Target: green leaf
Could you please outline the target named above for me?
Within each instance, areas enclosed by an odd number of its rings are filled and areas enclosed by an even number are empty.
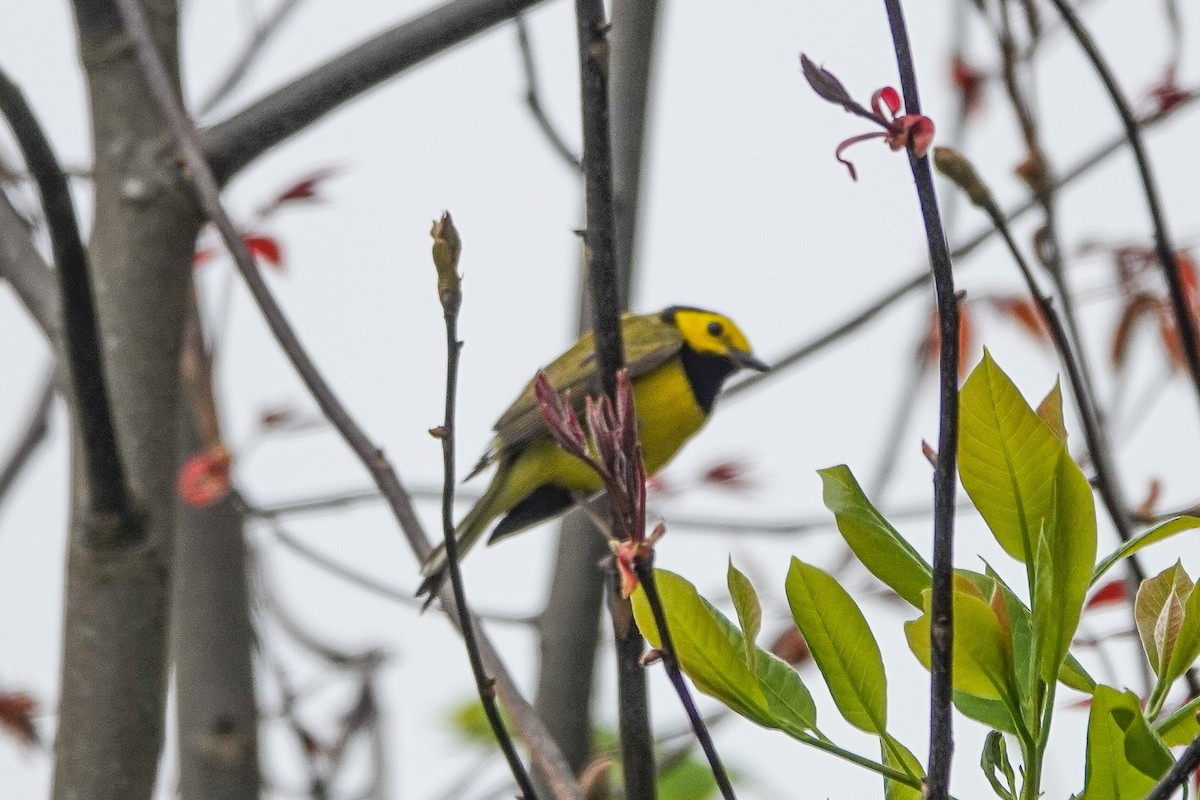
[[[795,670],[781,659],[761,648],[756,648],[755,673],[767,701],[771,716],[770,726],[795,736],[807,730],[815,730],[817,713],[814,701],[809,691]]]
[[[868,500],[848,467],[840,465],[817,471],[823,482],[823,501],[827,508],[834,513],[839,530],[850,548],[869,571],[906,601],[918,609],[922,607],[921,592],[930,587],[932,568],[908,542],[901,536]]]
[[[1167,667],[1166,678],[1168,685],[1183,675],[1195,662],[1200,655],[1200,593],[1193,587],[1186,598],[1184,617]]]
[[[766,699],[756,677],[744,660],[741,634],[714,608],[701,597],[690,582],[680,576],[665,570],[655,569],[655,581],[680,667],[701,692],[717,698],[739,713],[767,726],[771,717]],[[656,647],[661,647],[661,640],[643,588],[639,586],[631,597],[636,621],[644,636]]]
[[[793,735],[816,727],[816,709],[810,694],[797,673],[790,666],[761,648],[756,647],[753,669],[746,663],[744,637],[728,619],[699,594],[691,583],[674,573],[656,568],[655,579],[680,667],[700,691],[721,701],[738,713],[765,727],[779,729]],[[636,622],[652,646],[661,647],[661,640],[643,589],[639,587],[631,597]]]
[[[955,589],[952,597],[954,624],[952,685],[954,689],[980,698],[1009,701],[1015,697],[1012,684],[1012,665],[1009,660],[1000,623],[995,612],[989,604],[975,595]],[[910,649],[928,670],[930,665],[930,615],[927,604],[925,613],[916,620],[905,623],[905,631]]]
[[[1124,543],[1097,565],[1093,573],[1091,581],[1093,585],[1117,562],[1139,551],[1145,547],[1162,541],[1184,531],[1191,530],[1200,527],[1200,518],[1192,516],[1181,516],[1161,523]]]
[[[683,758],[660,776],[657,787],[659,800],[707,800],[718,795],[718,788],[713,778],[711,770],[707,763],[694,756],[690,755]]]
[[[851,597],[832,576],[793,557],[786,581],[786,593],[793,617],[803,636],[839,710],[848,722],[863,731],[877,735],[884,735],[887,723],[887,684],[881,652],[862,612]]]
[[[993,730],[987,735],[981,756],[980,766],[996,794],[1003,800],[1016,800],[1018,791],[1016,787],[1015,774],[1008,756],[1006,741],[1002,732]]]
[[[905,772],[912,777],[922,780],[925,776],[925,771],[917,757],[903,744],[885,732],[880,739],[882,763]],[[922,794],[920,790],[903,783],[885,778],[885,800],[922,800]]]
[[[1196,717],[1200,706],[1200,698],[1195,698],[1156,723],[1155,730],[1167,746],[1173,747],[1190,744],[1200,733],[1200,720]]]
[[[1138,698],[1131,692],[1119,692],[1107,686],[1096,686],[1089,717],[1084,795],[1089,800],[1141,800],[1153,787],[1174,761],[1169,751],[1149,728],[1142,714]]]
[[[755,661],[755,644],[761,628],[761,605],[755,589],[748,578],[734,566],[730,557],[727,570],[727,584],[737,615],[743,638],[745,658],[747,665],[753,668]]]
[[[1183,623],[1185,604],[1193,589],[1193,584],[1184,571],[1181,562],[1177,563],[1156,576],[1143,581],[1137,593],[1134,605],[1134,617],[1141,641],[1151,666],[1161,683],[1167,681],[1168,670]]]
[[[994,729],[1015,735],[1019,732],[1010,706],[1006,701],[977,697],[957,690],[952,693],[953,703],[958,710],[966,716]]]
[[[1030,609],[1024,603],[989,565],[985,575],[961,569],[955,571],[956,576],[966,576],[983,592],[988,591],[991,585],[997,585],[1003,594],[1008,615],[1014,662],[1014,671],[1022,698],[1027,697],[1038,674],[1032,662],[1032,617]],[[1059,681],[1068,687],[1087,694],[1092,692],[1096,683],[1074,656],[1069,654],[1059,673]]]
[[[1050,555],[1050,567],[1047,571],[1051,589],[1047,620],[1050,624],[1046,646],[1041,652],[1041,674],[1044,680],[1053,681],[1057,679],[1078,626],[1090,581],[1097,548],[1097,533],[1095,503],[1086,477],[1064,448],[1060,450],[1054,481],[1054,510],[1050,518],[1053,526],[1046,529]],[[1035,608],[1035,630],[1039,610]],[[1038,564],[1038,573],[1043,574],[1042,565]]]
[[[1025,564],[1031,560],[1043,521],[1052,511],[1054,477],[1062,444],[1048,425],[1031,409],[1015,386],[985,350],[983,360],[967,379],[961,391],[959,454],[959,470],[963,486],[995,537],[1008,554]]]

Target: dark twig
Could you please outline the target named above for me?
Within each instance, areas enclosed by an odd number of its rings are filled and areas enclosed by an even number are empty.
[[[945,800],[949,792],[950,765],[953,751],[951,697],[951,672],[953,627],[951,597],[953,570],[953,531],[955,507],[958,418],[958,361],[959,321],[949,249],[943,232],[929,159],[917,156],[909,149],[909,160],[916,185],[926,232],[938,308],[940,337],[938,457],[934,480],[934,529],[931,616],[931,680],[930,745],[925,797],[929,800]],[[905,109],[908,114],[920,115],[920,106],[915,71],[900,0],[884,0],[899,69]]]
[[[461,242],[448,212],[432,228],[434,261],[437,269],[439,297],[442,306],[446,333],[447,358],[444,418],[438,433],[442,443],[444,476],[441,514],[447,566],[455,604],[460,611],[461,631],[479,696],[489,723],[517,784],[526,800],[536,800],[537,795],[529,775],[506,728],[496,703],[494,691],[481,659],[472,616],[466,601],[453,516],[455,477],[455,415],[457,398],[458,370],[462,344],[458,339],[457,324],[461,301],[461,282],[457,271]]]
[[[542,133],[553,150],[568,167],[576,172],[581,172],[583,168],[580,160],[567,144],[547,115],[541,103],[539,82],[527,25],[523,14],[517,14],[514,18],[521,61],[526,81],[525,103]]]
[[[1051,0],[1083,50],[1103,83],[1124,126],[1125,133],[1136,162],[1154,232],[1155,250],[1168,286],[1177,329],[1181,339],[1188,368],[1195,389],[1200,399],[1200,342],[1197,338],[1197,329],[1176,262],[1175,250],[1162,211],[1155,178],[1142,138],[1139,123],[1105,59],[1078,17],[1066,0]]]
[[[623,345],[619,326],[620,296],[613,237],[614,229],[611,142],[607,78],[608,60],[607,24],[602,0],[576,0],[576,17],[580,71],[583,153],[586,193],[585,262],[588,272],[598,371],[604,392],[616,404],[616,374],[623,364]],[[656,795],[653,741],[649,718],[646,674],[639,661],[644,644],[635,624],[629,602],[616,590],[621,581],[614,567],[609,581],[614,593],[610,601],[617,655],[618,713],[626,796],[630,800],[652,800]]]
[[[1168,800],[1179,790],[1184,787],[1195,771],[1200,765],[1200,735],[1186,747],[1177,760],[1148,795],[1143,800]]]
[[[192,177],[202,209],[216,227],[276,339],[324,413],[374,478],[418,559],[426,559],[433,549],[414,511],[409,496],[382,451],[374,445],[345,408],[305,350],[262,277],[241,236],[221,204],[217,181],[200,147],[199,136],[174,93],[137,0],[116,0],[126,30],[135,47],[144,75],[174,135]],[[499,696],[539,765],[550,778],[556,797],[582,798],[582,792],[559,752],[517,688],[491,642],[480,632],[480,650]],[[456,628],[462,622],[449,587],[438,596]]]
[[[224,182],[265,152],[349,100],[412,67],[492,27],[537,4],[542,0],[452,0],[417,17],[407,21],[335,57],[252,104],[232,117],[206,131],[204,147],[219,181]]]
[[[841,340],[908,295],[926,285],[930,279],[929,268],[923,265],[915,270],[913,275],[897,284],[859,312],[809,341],[796,347],[781,358],[772,359],[772,370],[754,375],[731,384],[723,396],[734,396],[787,373],[788,369]],[[1060,189],[1074,182],[1123,148],[1129,139],[1123,134],[1113,138],[1082,158],[1055,180],[1055,188]],[[996,229],[990,224],[951,249],[951,259],[957,263],[996,235]],[[1190,92],[1185,99],[1168,111],[1159,111],[1145,118],[1141,124],[1147,128],[1157,125],[1186,104],[1193,107],[1200,98],[1200,92]],[[1004,219],[1010,223],[1020,218],[1038,206],[1036,199],[1030,197],[1005,212]]]
[[[8,120],[27,165],[38,187],[51,243],[62,300],[63,339],[76,416],[80,428],[87,468],[89,504],[93,514],[105,517],[92,522],[106,527],[106,545],[133,546],[142,538],[144,527],[136,525],[117,440],[104,370],[90,272],[67,182],[46,136],[17,86],[0,70],[0,110]]]
[[[697,740],[708,761],[714,778],[725,800],[735,800],[735,792],[718,754],[704,719],[699,712],[691,695],[679,666],[665,614],[655,581],[652,550],[650,557],[635,560],[634,566],[652,612],[661,642],[660,650],[664,667],[689,719]]]
[[[49,416],[54,395],[55,378],[53,369],[49,369],[40,392],[28,420],[20,437],[0,469],[0,507],[17,479],[47,435],[49,428]]]
[[[255,60],[261,55],[270,39],[277,33],[290,15],[300,4],[301,0],[281,0],[268,16],[258,24],[241,52],[229,67],[224,76],[199,105],[196,113],[196,117],[202,117],[209,113],[239,85],[248,73]]]

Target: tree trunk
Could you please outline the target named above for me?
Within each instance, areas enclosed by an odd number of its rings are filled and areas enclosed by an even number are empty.
[[[145,522],[144,535],[134,546],[113,547],[92,526],[77,465],[74,471],[72,513],[68,558],[62,677],[53,792],[55,800],[142,800],[152,795],[162,745],[172,536],[175,514],[174,474],[177,465],[180,349],[189,271],[200,217],[186,192],[168,146],[171,137],[143,80],[115,8],[109,0],[76,0],[74,5],[90,99],[94,149],[95,213],[89,250],[108,382],[119,442],[131,490]],[[159,47],[172,72],[177,74],[176,8],[169,0],[147,0],[145,4]]]

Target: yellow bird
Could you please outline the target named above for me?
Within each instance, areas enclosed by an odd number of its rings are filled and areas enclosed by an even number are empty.
[[[707,421],[725,379],[741,367],[762,371],[769,368],[752,354],[748,339],[730,319],[716,312],[674,305],[658,313],[622,316],[621,325],[626,362],[633,388],[646,473],[652,475],[662,468]],[[595,494],[604,488],[599,478],[586,464],[557,445],[541,417],[531,381],[494,426],[496,437],[467,480],[495,462],[499,465],[485,493],[455,529],[460,559],[478,541],[494,520],[503,516],[490,535],[490,544],[560,515],[572,506],[576,493]],[[590,331],[543,370],[558,393],[569,390],[578,413],[585,395],[601,394],[593,337]],[[444,547],[440,545],[421,568],[425,579],[417,593],[434,595],[446,576]]]

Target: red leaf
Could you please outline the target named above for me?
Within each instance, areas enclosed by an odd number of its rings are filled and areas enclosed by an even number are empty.
[[[965,115],[969,115],[979,107],[982,96],[984,81],[983,73],[968,63],[961,52],[955,52],[952,57],[951,64],[951,80],[959,95],[961,106]]]
[[[811,658],[811,652],[801,632],[794,626],[790,626],[781,632],[769,648],[770,652],[787,663],[794,666],[808,662]]]
[[[750,488],[752,482],[747,479],[746,474],[748,470],[745,461],[732,460],[715,464],[706,470],[701,481],[730,489],[739,490]]]
[[[214,256],[215,252],[214,248],[208,247],[204,247],[196,250],[193,257],[193,267],[196,268],[200,267]]]
[[[248,234],[243,237],[245,245],[254,257],[264,259],[275,267],[282,267],[282,254],[280,244],[275,238],[257,234]]]
[[[182,500],[190,506],[199,508],[208,506],[224,498],[231,489],[230,469],[232,456],[222,444],[214,444],[194,454],[188,459],[180,470],[177,479],[177,491]]]
[[[1128,585],[1126,579],[1120,578],[1105,582],[1086,602],[1085,609],[1090,610],[1115,604],[1128,602]]]
[[[266,216],[273,212],[286,203],[301,201],[320,201],[324,199],[318,191],[318,185],[330,177],[337,174],[339,170],[335,168],[325,168],[314,172],[282,192],[272,201],[262,208],[259,212],[260,216]]]
[[[970,365],[970,358],[974,341],[972,318],[965,303],[960,300],[958,304],[959,312],[959,336],[958,369],[960,376],[965,376]],[[940,316],[935,310],[926,336],[921,345],[921,351],[929,363],[935,362],[940,353]]]
[[[36,746],[40,741],[39,736],[33,722],[33,716],[37,710],[37,703],[30,695],[20,692],[5,692],[0,694],[0,727],[6,730],[26,746]]]
[[[1114,367],[1122,367],[1128,357],[1129,345],[1132,333],[1136,326],[1145,316],[1154,313],[1159,303],[1154,297],[1145,293],[1139,293],[1128,298],[1123,308],[1114,331],[1110,354],[1111,361]]]
[[[1032,298],[1027,296],[997,297],[993,301],[994,307],[1002,314],[1015,322],[1038,341],[1046,343],[1050,342],[1049,330],[1040,308]]]

